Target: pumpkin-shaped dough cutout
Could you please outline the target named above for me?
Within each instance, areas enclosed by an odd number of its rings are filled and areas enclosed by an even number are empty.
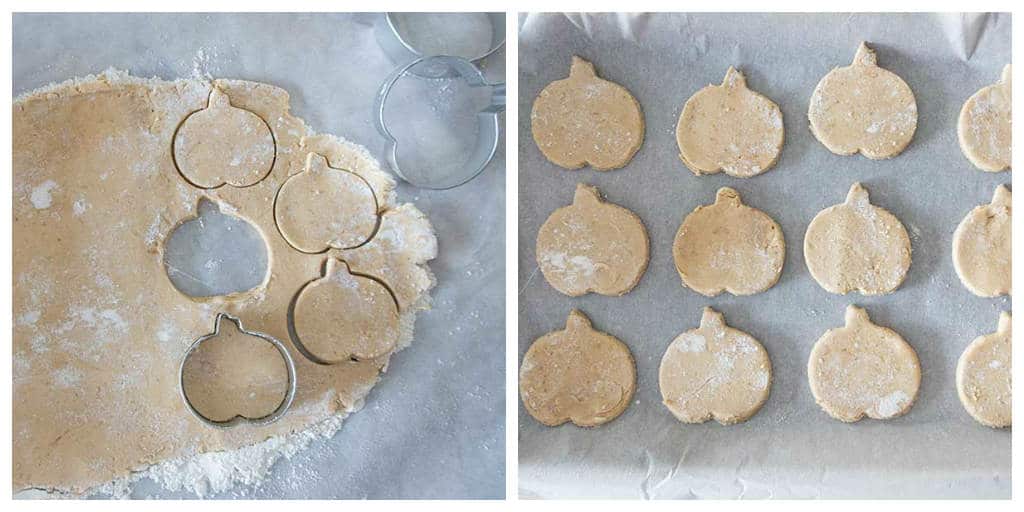
[[[520,395],[526,411],[539,422],[549,426],[557,426],[569,421],[578,426],[589,427],[601,425],[619,416],[628,406],[636,388],[636,372],[634,360],[628,347],[618,339],[606,333],[593,329],[590,321],[581,311],[573,310],[568,317],[565,330],[551,332],[537,339],[525,354],[519,374]]]
[[[764,212],[743,204],[738,193],[731,188],[723,187],[718,190],[715,203],[698,207],[685,218],[676,235],[673,245],[673,254],[676,267],[684,285],[705,296],[712,297],[726,291],[734,295],[749,295],[765,291],[777,282],[781,274],[785,257],[785,244],[781,227]]]
[[[812,94],[808,114],[811,130],[815,137],[832,152],[839,155],[861,154],[871,159],[886,159],[900,154],[911,141],[916,130],[917,120],[917,109],[915,97],[909,86],[898,75],[878,66],[875,53],[862,41],[850,66],[833,69],[819,83]]]
[[[398,305],[390,290],[375,278],[353,272],[346,262],[329,257],[326,262],[323,277],[308,284],[300,291],[293,307],[293,320],[295,341],[303,353],[313,361],[322,364],[334,364],[354,359],[359,360],[375,359],[388,354],[395,348],[400,332]]]
[[[290,380],[294,378],[294,370],[283,352],[283,346],[264,335],[243,330],[239,319],[218,313],[213,333],[197,340],[183,359],[181,371],[181,391],[187,402],[197,414],[208,421],[228,426],[239,419],[255,423],[276,413],[280,408],[288,406],[292,395]]]
[[[722,314],[705,306],[699,328],[683,332],[670,344],[661,361],[659,373],[659,383],[664,405],[683,423],[702,423],[712,418],[725,426],[745,421],[756,413],[768,398],[771,384],[771,362],[763,346],[749,334],[726,325]]]
[[[996,332],[978,337],[969,344],[959,359],[956,371],[956,385],[960,400],[967,411],[975,420],[984,425],[995,428],[1003,428],[1012,426],[1012,344],[1011,317],[1008,312],[1001,312]]]
[[[818,213],[808,226],[804,242],[804,256],[811,275],[820,286],[831,293],[845,294],[853,290],[865,295],[877,295],[891,293],[901,285],[911,265],[911,248],[909,235],[900,221],[889,212],[870,203],[867,190],[859,183],[854,183],[849,191],[845,202],[828,208]]]
[[[644,139],[644,121],[640,105],[627,89],[617,84],[597,77],[593,64],[574,55],[568,78],[555,81],[544,88],[534,102],[531,117],[533,138],[540,150],[550,162],[567,169],[576,169],[589,165],[592,169],[601,171],[615,169],[625,166],[639,149]]]
[[[1011,294],[1012,282],[1012,193],[1002,184],[996,190],[990,203],[976,207],[968,213],[958,226],[953,236],[953,253],[954,267],[962,283],[974,294],[980,297],[994,297]]]
[[[766,97],[748,88],[743,74],[730,66],[721,85],[709,85],[696,93],[685,103],[676,128],[676,136],[682,162],[696,175],[713,174],[722,171],[733,177],[750,177],[763,173],[776,163],[784,141],[784,132],[781,109]]]
[[[1012,85],[1011,65],[1005,65],[999,81],[992,85],[984,87],[971,96],[964,104],[960,113],[957,127],[959,143],[962,151],[972,164],[983,171],[996,172],[1009,169],[1012,162]]]
[[[875,419],[890,419],[906,413],[914,403],[919,389],[921,376],[920,365],[916,352],[900,335],[891,329],[873,324],[864,309],[851,305],[846,308],[845,326],[828,330],[816,343],[812,349],[808,365],[808,377],[812,393],[818,405],[832,417],[844,422],[857,422],[865,416]]]
[[[270,173],[276,157],[276,143],[269,125],[253,112],[232,106],[227,95],[215,86],[210,93],[207,108],[192,113],[185,119],[173,138],[173,154],[175,163],[181,175],[191,184],[204,189],[216,188],[226,184],[237,187],[244,187],[256,184]]]
[[[275,220],[281,234],[292,247],[305,253],[320,253],[330,248],[349,249],[362,245],[374,235],[379,224],[378,205],[373,189],[362,177],[349,171],[330,167],[325,156],[309,152],[304,170],[288,178],[279,190],[274,207]]]
[[[625,294],[637,284],[646,270],[649,259],[649,240],[643,223],[634,213],[623,207],[603,201],[596,187],[578,183],[572,204],[555,210],[540,228],[537,239],[536,254],[539,267],[548,283],[562,294],[578,297],[589,292],[612,296]]]

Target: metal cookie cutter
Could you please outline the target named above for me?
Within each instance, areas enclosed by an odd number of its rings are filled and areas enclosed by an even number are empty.
[[[296,373],[293,359],[284,344],[275,338],[264,333],[245,330],[240,319],[226,313],[218,313],[213,332],[202,336],[195,340],[183,356],[179,368],[179,388],[180,394],[188,410],[197,418],[203,422],[214,427],[225,428],[231,427],[244,423],[258,426],[272,423],[284,415],[292,403],[296,390]],[[185,392],[184,377],[185,364],[190,355],[205,341],[219,335],[221,322],[225,319],[229,320],[235,324],[241,333],[260,338],[272,344],[278,351],[285,361],[288,379],[288,389],[282,401],[274,411],[265,416],[253,418],[237,415],[227,421],[216,421],[206,417],[195,408]]]
[[[376,97],[375,109],[377,129],[386,140],[385,158],[392,171],[407,182],[417,187],[440,190],[454,188],[467,182],[479,175],[493,158],[499,142],[500,127],[499,116],[506,108],[505,83],[491,83],[486,80],[482,72],[468,60],[459,57],[443,56],[434,56],[417,59],[394,71],[383,83]],[[466,161],[442,172],[426,173],[423,178],[414,178],[415,174],[404,171],[398,160],[398,143],[387,126],[385,118],[385,106],[390,93],[397,82],[408,75],[411,69],[420,65],[432,70],[444,69],[461,78],[471,87],[485,87],[491,89],[490,105],[477,113],[477,136],[474,148]],[[406,167],[414,164],[405,162]]]

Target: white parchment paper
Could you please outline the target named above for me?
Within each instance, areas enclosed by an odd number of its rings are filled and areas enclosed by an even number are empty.
[[[981,427],[966,413],[956,396],[954,375],[957,359],[972,338],[995,330],[999,311],[1010,309],[1010,300],[975,298],[959,281],[951,264],[951,235],[968,210],[989,201],[996,186],[1012,181],[1010,172],[991,174],[976,170],[959,151],[955,125],[962,103],[978,89],[995,81],[1010,58],[1010,15],[755,15],[733,14],[581,15],[526,15],[520,19],[519,74],[519,357],[538,336],[564,327],[570,309],[582,309],[598,328],[619,337],[632,349],[638,367],[638,392],[623,416],[599,428],[544,427],[519,408],[520,494],[524,497],[744,498],[867,497],[1010,497],[1010,431]],[[741,425],[681,425],[662,404],[656,376],[663,352],[675,335],[698,326],[701,307],[708,305],[724,313],[727,323],[758,338],[772,357],[774,376],[770,398],[758,414]],[[842,326],[846,304],[865,306],[874,322],[895,329],[918,351],[924,373],[918,401],[906,416],[886,422],[868,420],[846,425],[830,418],[813,402],[805,373],[811,347],[826,329]],[[626,296],[569,298],[553,290],[538,271],[534,251],[537,229],[554,209],[570,203],[577,181],[597,185],[610,201],[631,209],[643,219],[651,239],[651,264],[638,286]],[[625,169],[608,172],[562,170],[544,159],[532,140],[529,115],[534,98],[549,82],[566,77],[573,53],[592,61],[600,76],[627,86],[643,107],[647,130],[643,147]],[[785,268],[779,283],[767,292],[748,297],[718,296],[710,300],[682,287],[672,261],[671,244],[683,217],[699,205],[713,203],[715,190],[725,185],[737,189],[746,203],[766,212],[782,225],[787,245]],[[810,95],[818,81],[833,67],[848,65],[862,39],[877,50],[880,65],[899,74],[915,92],[919,113],[917,133],[905,153],[885,162],[832,154],[810,134],[806,114]],[[803,260],[803,235],[812,217],[823,208],[842,202],[852,182],[864,182],[874,202],[897,215],[912,237],[913,263],[906,281],[895,294],[875,297],[830,295],[813,281]],[[777,102],[783,110],[786,142],[776,167],[752,179],[694,175],[680,162],[674,132],[682,106],[702,86],[720,83],[730,64],[742,70],[750,87]]]

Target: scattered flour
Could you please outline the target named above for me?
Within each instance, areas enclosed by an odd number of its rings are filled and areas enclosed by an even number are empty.
[[[37,209],[45,209],[50,207],[52,203],[51,191],[57,187],[57,183],[52,180],[46,180],[41,184],[34,188],[31,194],[30,199],[33,205]]]

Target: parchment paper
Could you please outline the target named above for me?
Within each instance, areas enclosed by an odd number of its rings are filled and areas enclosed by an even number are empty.
[[[977,299],[959,282],[951,262],[951,235],[968,210],[989,201],[997,184],[1010,183],[1011,173],[990,174],[974,169],[957,147],[956,119],[963,102],[978,89],[997,80],[1010,55],[1010,15],[990,15],[979,20],[958,15],[529,15],[520,19],[519,176],[519,357],[538,336],[563,327],[570,308],[581,308],[599,328],[628,343],[639,367],[636,400],[621,417],[599,428],[544,427],[519,408],[519,483],[522,497],[747,498],[858,497],[1010,497],[1010,430],[992,430],[975,423],[958,401],[953,378],[957,359],[972,338],[995,330],[999,311],[1010,309],[1010,299]],[[734,426],[680,424],[661,403],[656,374],[665,348],[677,334],[697,326],[705,304],[724,313],[727,323],[758,338],[770,354],[775,376],[769,400],[749,422]],[[805,373],[811,347],[826,329],[841,326],[846,304],[866,306],[874,322],[897,330],[917,351],[924,371],[917,403],[906,416],[887,422],[867,420],[847,425],[830,418],[813,402]],[[610,200],[640,215],[651,237],[651,264],[636,289],[624,296],[568,298],[553,290],[536,269],[535,238],[540,225],[555,208],[571,203],[574,185],[580,181],[597,185]],[[573,53],[593,61],[600,76],[627,86],[643,107],[647,129],[645,143],[627,168],[610,172],[564,171],[545,160],[532,141],[529,116],[534,97],[551,81],[565,77]],[[738,190],[746,203],[766,212],[782,225],[787,245],[785,268],[779,283],[767,292],[749,297],[719,296],[710,300],[682,287],[672,261],[671,244],[683,217],[699,205],[713,203],[715,190],[726,185]],[[899,74],[914,91],[919,111],[918,132],[905,152],[892,160],[874,162],[860,156],[835,156],[813,138],[805,115],[816,83],[833,67],[849,65],[861,39],[877,50],[880,65]],[[904,285],[893,295],[874,297],[830,295],[813,281],[803,260],[803,234],[815,213],[842,201],[854,180],[865,183],[873,202],[895,213],[912,235],[913,263]],[[783,111],[786,141],[777,167],[753,179],[737,179],[721,174],[696,178],[679,160],[674,130],[684,102],[704,85],[720,83],[729,64],[744,71],[749,86],[778,103]]]
[[[504,145],[490,166],[471,183],[451,191],[435,192],[414,189],[399,182],[398,200],[412,201],[430,218],[439,238],[439,256],[429,264],[439,283],[431,292],[435,309],[419,314],[413,345],[396,356],[361,411],[350,416],[337,435],[277,464],[260,488],[237,488],[216,497],[276,498],[499,498],[504,496]],[[20,14],[13,17],[14,95],[51,83],[116,67],[140,76],[242,78],[276,85],[290,92],[292,110],[316,130],[336,134],[368,147],[380,159],[383,141],[372,124],[374,94],[385,77],[396,67],[379,48],[371,28],[376,15],[303,14],[299,15],[175,14]],[[171,493],[144,479],[133,490],[132,497],[181,498],[190,494]],[[504,79],[504,51],[485,62],[490,80]]]

